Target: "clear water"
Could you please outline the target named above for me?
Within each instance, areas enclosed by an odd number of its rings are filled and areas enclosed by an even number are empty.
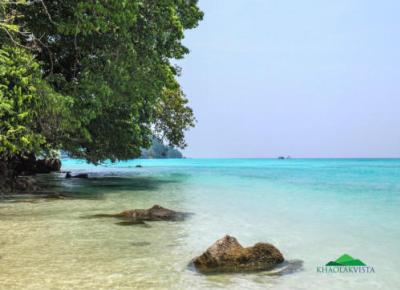
[[[90,180],[67,180],[56,174],[45,178],[60,190],[74,193],[80,199],[27,202],[0,202],[0,289],[280,289],[399,289],[400,277],[398,267],[400,259],[400,160],[357,159],[315,160],[227,159],[185,159],[181,160],[138,160],[94,167],[78,161],[64,160],[63,169],[78,172],[91,172]],[[281,250],[286,259],[299,259],[304,261],[303,270],[289,275],[272,277],[266,273],[203,276],[187,268],[188,262],[225,234],[234,235],[245,247],[260,241],[271,242]],[[114,213],[133,208],[147,208],[156,203],[172,209],[195,213],[191,218],[183,222],[152,222],[148,226],[119,226],[114,219],[89,219],[84,217],[99,213]],[[360,259],[375,269],[375,274],[318,274],[316,268],[345,253]],[[142,164],[144,168],[135,168],[136,164]]]

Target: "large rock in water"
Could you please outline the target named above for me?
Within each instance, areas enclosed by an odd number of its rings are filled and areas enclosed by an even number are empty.
[[[96,217],[111,217],[122,218],[137,221],[178,221],[183,220],[190,214],[182,212],[178,212],[165,208],[158,205],[154,205],[154,206],[148,209],[137,209],[124,211],[118,214],[102,214],[94,216]]]
[[[284,261],[284,257],[278,249],[271,244],[267,243],[258,243],[251,247],[245,248],[238,242],[236,238],[226,235],[226,236],[218,240],[211,246],[200,256],[194,259],[192,262],[194,266],[198,271],[203,273],[234,272],[248,272],[255,271],[270,270]]]

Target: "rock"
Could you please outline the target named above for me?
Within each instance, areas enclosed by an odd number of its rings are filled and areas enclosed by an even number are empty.
[[[28,154],[26,155],[16,155],[8,159],[0,159],[0,192],[5,193],[31,193],[37,191],[39,188],[35,180],[29,176],[38,173],[49,173],[53,171],[59,171],[61,167],[61,161],[58,159],[47,159],[37,160],[34,154]]]
[[[130,218],[137,220],[148,221],[170,221],[183,220],[187,214],[181,212],[177,212],[169,209],[164,208],[158,205],[154,205],[154,206],[148,209],[139,209],[124,211],[116,216]]]
[[[137,209],[124,211],[120,213],[116,214],[105,214],[95,215],[95,217],[112,217],[119,218],[128,219],[134,222],[143,221],[180,221],[185,219],[189,215],[188,213],[178,212],[168,209],[162,207],[158,205],[154,205],[154,206],[148,209]]]
[[[38,188],[36,181],[36,180],[30,177],[19,177],[15,179],[14,184],[14,190],[22,192],[32,192],[37,190]]]
[[[8,176],[8,170],[7,163],[2,161],[0,161],[0,177],[4,176],[4,177]]]
[[[76,178],[85,179],[89,178],[88,174],[84,173],[80,174],[79,174],[72,176],[72,178]]]
[[[34,154],[29,154],[25,155],[20,155],[14,156],[11,158],[7,160],[8,165],[9,169],[13,171],[13,175],[16,176],[20,175],[23,173],[25,175],[33,175],[37,173],[37,169],[36,167],[37,163],[36,158]]]
[[[60,171],[61,167],[61,160],[56,158],[36,159],[35,154],[27,154],[29,155],[15,157],[14,159],[9,161],[10,164],[14,169],[16,175],[34,175],[38,173],[48,173],[58,171]]]
[[[89,178],[88,174],[84,173],[79,174],[75,175],[71,175],[71,173],[69,172],[67,172],[65,178],[69,179],[72,178],[83,179],[87,179]]]
[[[54,158],[50,159],[46,159],[36,160],[36,173],[47,173],[60,171],[61,167],[61,163],[60,159],[57,159]]]
[[[142,168],[144,166],[140,165],[137,165],[134,167],[138,168]]]
[[[0,176],[0,193],[32,193],[40,189],[35,179],[31,177],[12,177],[12,178]]]
[[[237,240],[236,238],[226,235],[226,236],[218,240],[201,255],[192,260],[193,265],[199,272],[204,273],[238,272],[248,272],[270,270],[284,262],[284,258],[280,251],[270,243],[258,243],[251,247],[244,248]]]
[[[11,191],[10,190],[9,183],[10,185],[9,178],[9,173],[7,165],[5,162],[0,161],[0,193]]]

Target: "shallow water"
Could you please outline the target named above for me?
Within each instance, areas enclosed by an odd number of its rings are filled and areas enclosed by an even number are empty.
[[[0,202],[0,289],[223,289],[398,289],[400,282],[397,266],[400,259],[400,160],[358,159],[273,160],[269,159],[184,159],[180,160],[139,160],[95,167],[78,161],[64,160],[63,170],[91,173],[90,180],[65,180],[61,174],[40,177],[57,189],[73,194],[77,199],[59,200],[37,199],[33,202],[24,202],[32,197],[21,197],[18,202]],[[286,259],[299,259],[304,261],[302,270],[288,275],[272,276],[265,272],[250,274],[231,274],[204,276],[190,269],[187,263],[224,234],[234,235],[245,247],[260,241],[271,242],[281,250]],[[116,213],[127,209],[151,207],[154,203],[176,210],[195,213],[188,220],[181,222],[149,222],[145,225],[120,226],[117,219],[95,219],[86,217],[101,213]],[[360,259],[376,271],[372,274],[321,274],[315,269],[345,253]],[[135,168],[136,164],[142,164],[144,168]]]

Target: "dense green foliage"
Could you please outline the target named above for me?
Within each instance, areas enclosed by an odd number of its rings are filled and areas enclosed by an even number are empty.
[[[5,158],[10,156],[32,152],[50,153],[52,149],[58,149],[62,135],[67,133],[67,127],[69,115],[69,108],[71,104],[71,98],[64,97],[54,91],[42,78],[41,72],[38,64],[29,53],[19,47],[13,48],[4,45],[0,51],[0,118],[1,122],[0,133],[0,147]]]
[[[203,15],[199,9],[196,0],[100,0],[94,1],[72,0],[44,1],[0,1],[0,135],[0,153],[2,157],[14,154],[47,154],[53,149],[63,149],[71,155],[96,163],[108,159],[112,161],[140,157],[140,149],[151,144],[152,136],[156,136],[173,146],[184,147],[184,131],[194,123],[192,111],[187,105],[187,101],[176,79],[179,69],[171,65],[171,59],[181,59],[189,51],[181,42],[184,36],[184,30],[196,27]]]

